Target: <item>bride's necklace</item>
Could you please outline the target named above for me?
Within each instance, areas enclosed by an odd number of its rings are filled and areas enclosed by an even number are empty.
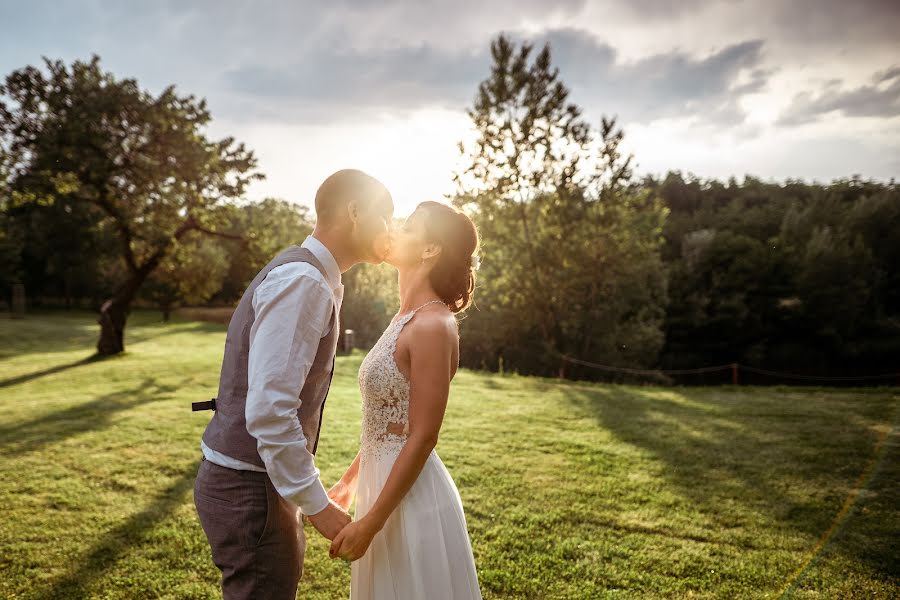
[[[442,301],[444,300],[436,299],[425,303],[414,309],[405,313],[398,313],[395,317],[397,321],[406,316],[414,313],[428,305],[436,303],[446,304]]]

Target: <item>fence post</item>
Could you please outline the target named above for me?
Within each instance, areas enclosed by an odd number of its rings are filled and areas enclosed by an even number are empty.
[[[739,385],[739,367],[738,363],[731,363],[732,379],[732,385]]]
[[[355,345],[355,333],[353,329],[345,329],[342,341],[342,345],[341,348],[344,353],[351,353]]]

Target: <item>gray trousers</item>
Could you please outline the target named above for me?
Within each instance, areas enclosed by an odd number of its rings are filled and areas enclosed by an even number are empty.
[[[278,494],[266,473],[234,470],[214,464],[204,458],[201,462],[194,485],[194,500],[201,524],[211,547],[213,561],[222,573],[221,585],[224,600],[274,599],[295,600],[302,570],[305,547],[305,538],[302,525],[297,522],[297,508]]]

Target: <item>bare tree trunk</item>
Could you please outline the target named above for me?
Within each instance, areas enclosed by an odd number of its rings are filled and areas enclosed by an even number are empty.
[[[112,297],[104,302],[100,310],[100,315],[97,321],[100,325],[101,329],[97,347],[98,353],[102,355],[110,355],[119,353],[124,351],[124,331],[131,303],[140,287],[147,277],[158,264],[162,256],[161,251],[136,271],[132,273],[130,277]]]
[[[116,299],[108,299],[103,304],[100,310],[100,315],[97,321],[101,326],[100,336],[97,345],[97,352],[102,355],[113,355],[124,351],[124,330],[127,317],[127,307]]]
[[[117,354],[124,351],[124,330],[131,303],[141,286],[169,251],[173,243],[180,241],[189,231],[196,230],[205,234],[243,241],[241,236],[212,231],[197,224],[193,216],[189,215],[185,221],[178,227],[171,239],[163,245],[141,265],[137,264],[131,249],[131,233],[119,219],[126,263],[131,274],[130,278],[112,297],[103,303],[98,320],[101,330],[97,346],[98,353],[105,355]],[[113,210],[109,213],[115,218],[120,218]]]

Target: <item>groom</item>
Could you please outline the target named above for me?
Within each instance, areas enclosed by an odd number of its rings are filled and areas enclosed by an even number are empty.
[[[325,400],[331,380],[339,328],[338,319],[343,293],[341,274],[359,262],[380,263],[386,253],[388,226],[393,214],[392,198],[383,184],[359,170],[341,170],[325,179],[315,197],[316,227],[300,246],[291,245],[276,256],[256,275],[241,298],[228,327],[217,397],[208,403],[195,403],[194,410],[209,408],[215,411],[201,439],[202,457],[194,488],[195,507],[211,548],[213,561],[221,572],[224,599],[295,599],[306,545],[302,524],[298,522],[297,507],[323,536],[331,540],[352,519],[327,495],[314,462]]]

